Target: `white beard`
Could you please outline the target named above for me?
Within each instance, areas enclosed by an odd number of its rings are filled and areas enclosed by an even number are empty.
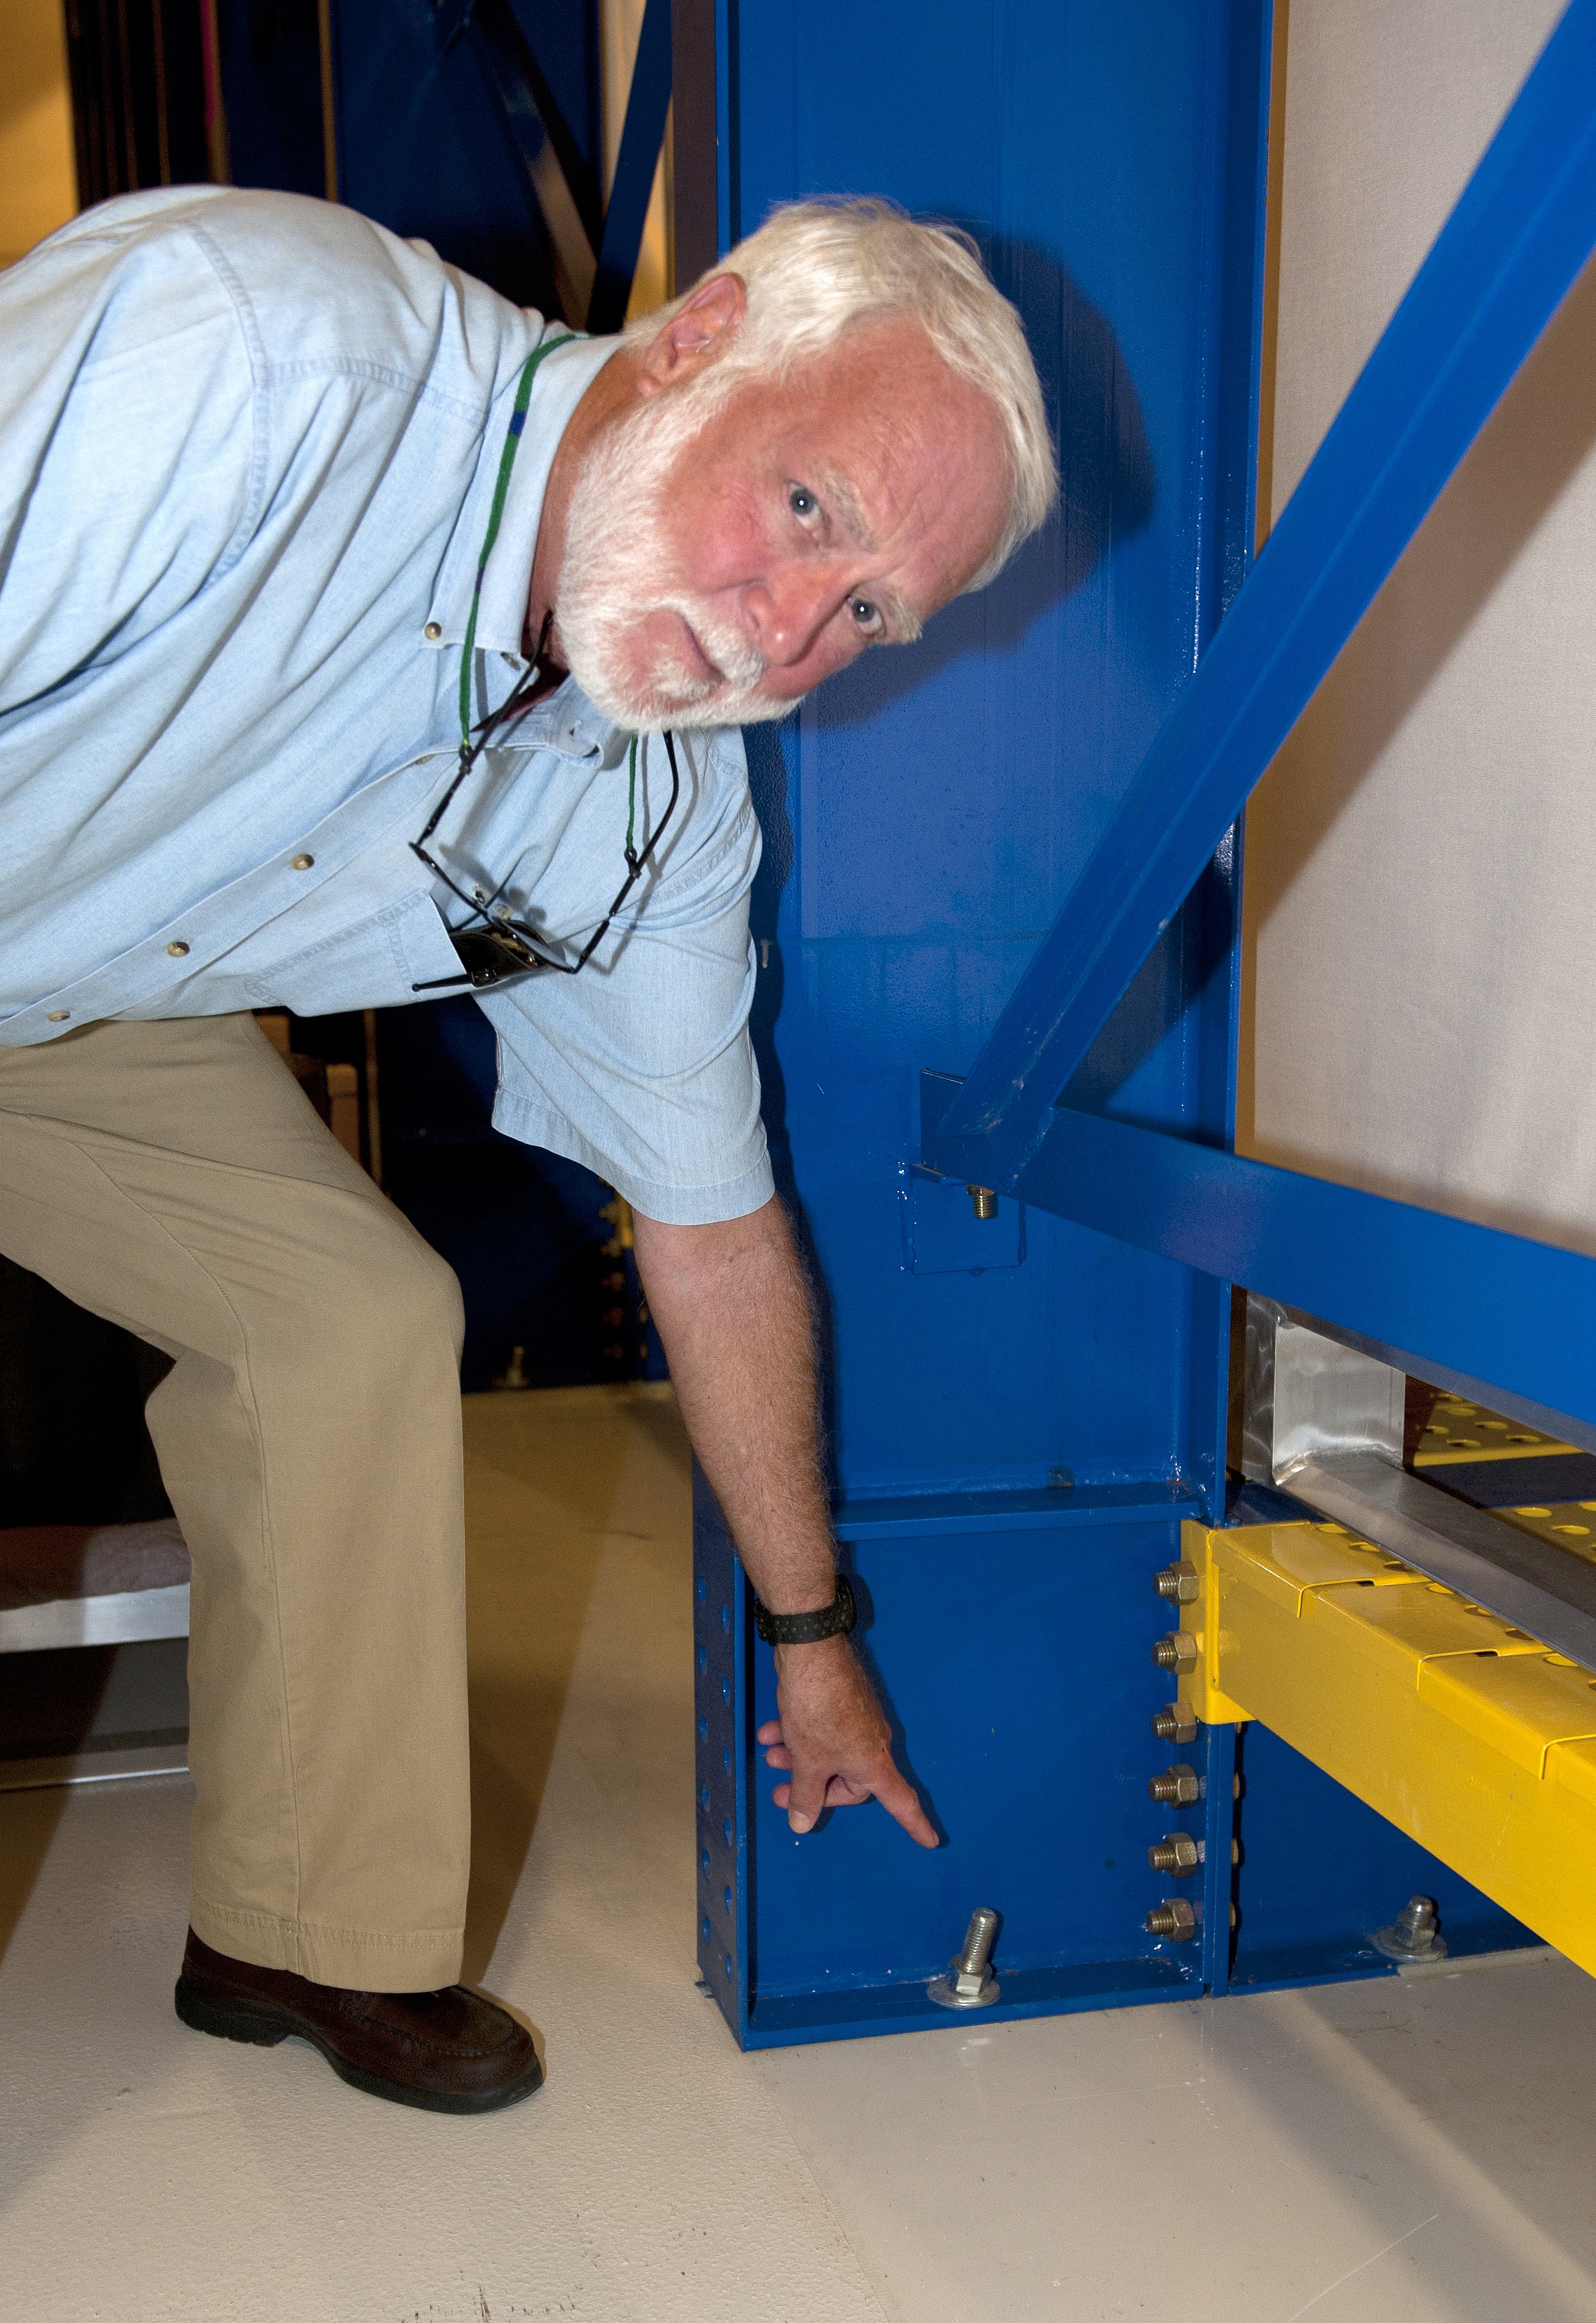
[[[640,405],[592,446],[572,493],[555,611],[558,640],[565,664],[592,702],[617,726],[639,732],[744,724],[780,719],[795,704],[760,694],[768,667],[740,629],[689,590],[672,568],[664,515],[673,473],[684,448],[724,404],[719,383],[711,375]],[[687,621],[720,675],[711,677],[688,662],[689,648],[656,647],[650,661],[639,670],[637,638],[644,619],[663,610]]]

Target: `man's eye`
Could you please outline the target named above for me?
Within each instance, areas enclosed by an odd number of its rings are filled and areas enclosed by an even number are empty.
[[[881,618],[878,608],[872,601],[861,597],[856,597],[850,601],[849,611],[858,626],[864,629],[873,630],[880,627]]]
[[[789,506],[793,513],[803,519],[818,512],[818,502],[814,495],[807,488],[794,484],[789,489]]]

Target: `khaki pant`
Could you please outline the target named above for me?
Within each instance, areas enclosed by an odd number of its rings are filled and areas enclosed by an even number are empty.
[[[130,1328],[176,1358],[146,1412],[165,1483],[192,1555],[190,1759],[196,1784],[190,1917],[197,1933],[223,1953],[335,1985],[390,1991],[439,1988],[458,1976],[469,1854],[457,1285],[453,1276],[327,1133],[251,1017],[95,1025],[43,1046],[0,1051],[0,1249],[86,1307]]]

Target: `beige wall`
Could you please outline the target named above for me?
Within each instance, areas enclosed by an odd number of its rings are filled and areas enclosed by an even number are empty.
[[[0,264],[8,262],[75,214],[78,207],[61,0],[3,0],[4,69],[0,71]]]
[[[1596,1252],[1596,272],[1586,272],[1260,788],[1248,817],[1241,1149],[1298,1168]],[[1559,0],[1293,0],[1286,46],[1272,446],[1264,447],[1275,509],[1281,507],[1559,14]]]

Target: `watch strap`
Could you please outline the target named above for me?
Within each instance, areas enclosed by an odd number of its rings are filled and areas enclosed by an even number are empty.
[[[771,1613],[756,1596],[754,1602],[756,1629],[760,1638],[770,1646],[803,1644],[821,1641],[835,1635],[850,1633],[857,1622],[857,1607],[847,1576],[839,1572],[833,1602],[819,1610],[794,1614]]]

